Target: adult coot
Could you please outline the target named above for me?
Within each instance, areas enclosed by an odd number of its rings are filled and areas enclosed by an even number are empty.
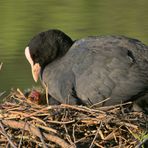
[[[139,41],[135,39],[128,38],[123,36],[104,36],[88,37],[74,42],[71,38],[61,31],[59,30],[47,30],[49,31],[42,32],[35,36],[29,43],[25,50],[25,54],[27,59],[31,65],[33,77],[36,82],[40,73],[42,82],[48,87],[48,91],[50,95],[60,103],[79,104],[91,105],[99,102],[105,100],[101,105],[112,105],[122,103],[126,101],[132,100],[136,100],[138,105],[147,111],[148,103],[147,95],[148,89],[148,47]]]

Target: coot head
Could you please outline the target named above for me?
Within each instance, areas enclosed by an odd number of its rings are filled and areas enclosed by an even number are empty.
[[[32,38],[28,45],[25,49],[25,55],[28,61],[31,65],[33,78],[37,82],[39,75],[41,70],[43,70],[45,66],[54,60],[64,55],[72,45],[73,43],[72,39],[60,30],[47,30],[49,31],[42,32]]]

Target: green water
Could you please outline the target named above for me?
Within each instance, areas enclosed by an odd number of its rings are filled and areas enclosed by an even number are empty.
[[[123,0],[125,1],[115,0],[110,1],[108,0],[58,0],[60,1],[52,0],[0,0],[0,62],[3,62],[3,66],[0,72],[0,92],[13,88],[17,88],[24,89],[32,87],[35,83],[33,81],[29,65],[24,56],[24,49],[27,45],[29,40],[36,34],[42,31],[47,30],[51,28],[57,28],[62,30],[74,39],[82,38],[83,37],[93,35],[101,35],[112,34],[125,35],[131,37],[136,38],[148,44],[148,0]]]

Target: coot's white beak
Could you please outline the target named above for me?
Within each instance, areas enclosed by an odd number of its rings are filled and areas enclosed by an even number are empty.
[[[36,63],[36,64],[32,66],[32,73],[34,81],[37,82],[40,74],[41,68],[39,64],[40,63]]]
[[[39,64],[40,63],[36,63],[34,64],[30,54],[29,47],[26,47],[25,50],[25,55],[27,59],[31,66],[33,78],[35,82],[37,82],[40,74],[41,68]]]

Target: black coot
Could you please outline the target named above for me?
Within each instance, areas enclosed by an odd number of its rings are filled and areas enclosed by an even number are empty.
[[[135,39],[128,38],[123,36],[104,36],[88,37],[74,42],[71,38],[66,35],[66,34],[59,30],[48,30],[48,31],[40,33],[33,38],[28,45],[25,50],[25,54],[27,59],[31,65],[33,77],[36,82],[40,73],[42,82],[48,87],[48,91],[50,95],[60,103],[79,104],[90,105],[95,104],[101,101],[106,100],[100,105],[110,105],[119,104],[131,100],[136,100],[137,104],[147,111],[148,107],[148,51],[148,47],[139,41]]]

